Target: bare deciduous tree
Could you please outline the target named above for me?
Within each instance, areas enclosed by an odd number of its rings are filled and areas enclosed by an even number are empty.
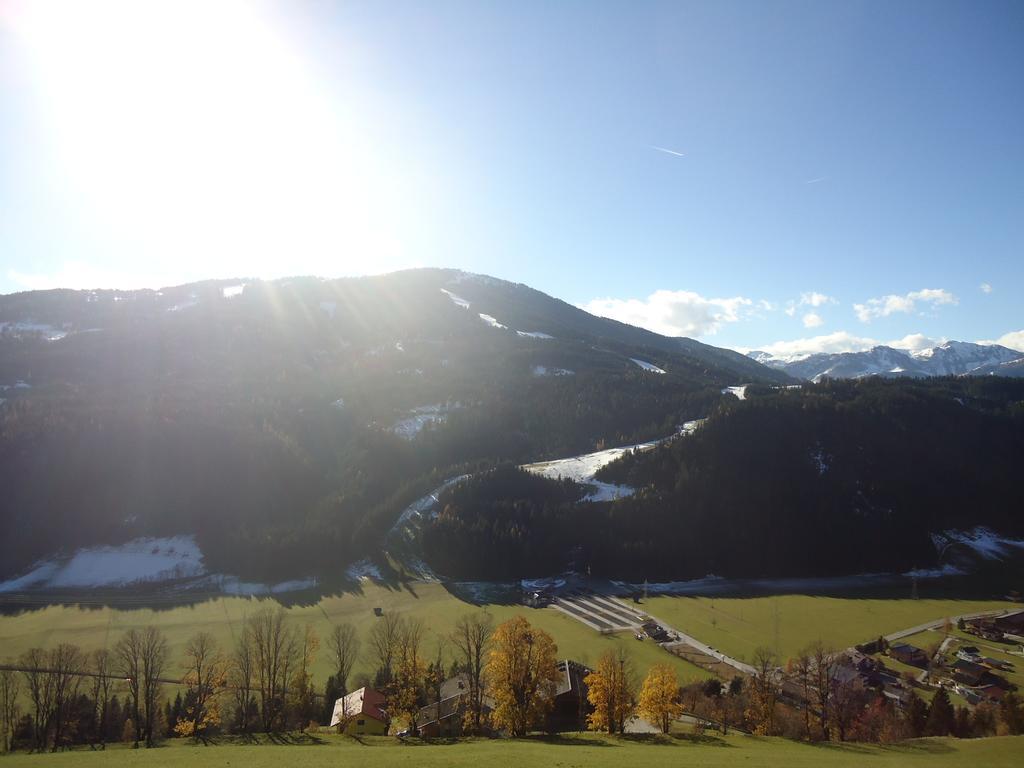
[[[347,682],[359,653],[360,643],[355,627],[349,623],[333,625],[328,640],[329,649],[334,657],[336,679],[342,697],[348,693]]]
[[[801,706],[804,716],[804,737],[810,739],[810,723],[812,692],[812,677],[813,667],[811,650],[805,648],[793,662],[792,673],[801,691],[802,702]]]
[[[91,671],[93,675],[91,689],[91,693],[94,706],[94,745],[97,740],[101,748],[105,750],[106,742],[107,723],[112,689],[114,681],[112,677],[113,671],[112,667],[113,663],[110,652],[106,649],[98,649],[91,656]]]
[[[243,622],[241,629],[235,643],[231,660],[229,675],[229,680],[233,690],[239,721],[238,725],[243,733],[248,733],[250,725],[249,720],[249,709],[253,694],[253,689],[255,674],[255,656],[253,648],[253,640],[251,628],[248,622]]]
[[[85,666],[85,657],[77,646],[63,642],[48,653],[48,673],[52,680],[53,699],[52,704],[53,738],[52,751],[56,752],[62,745],[72,705],[77,697],[82,674]]]
[[[458,664],[469,679],[469,715],[471,723],[470,730],[476,734],[482,733],[482,698],[486,683],[484,676],[494,623],[492,617],[486,613],[466,614],[459,619],[451,636],[452,641],[457,651]]]
[[[145,740],[147,748],[155,744],[154,724],[156,719],[161,685],[160,679],[164,673],[167,662],[168,652],[166,639],[157,627],[149,626],[141,630],[129,629],[115,647],[118,671],[125,679],[131,697],[134,723],[134,743],[137,748],[141,735]]]
[[[825,646],[819,641],[813,645],[811,651],[813,671],[813,684],[817,699],[821,737],[827,742],[830,738],[830,719],[832,683],[838,662],[838,657],[835,652]]]
[[[399,649],[402,620],[399,614],[387,611],[374,625],[370,632],[368,649],[371,663],[375,665],[379,678],[379,682],[383,685],[390,683],[393,676],[395,659]]]
[[[32,705],[33,730],[34,736],[34,750],[42,752],[45,748],[52,719],[53,703],[53,680],[47,669],[47,653],[40,647],[30,649],[23,654],[20,661],[28,695]]]
[[[267,608],[255,614],[250,621],[255,678],[260,692],[261,714],[263,729],[267,733],[281,729],[285,724],[285,696],[288,682],[298,659],[299,650],[294,630],[287,623],[286,613],[282,607],[275,610]]]
[[[12,749],[13,734],[19,712],[18,701],[20,689],[18,677],[13,670],[0,670],[0,745],[5,754]],[[13,666],[10,662],[6,666]]]

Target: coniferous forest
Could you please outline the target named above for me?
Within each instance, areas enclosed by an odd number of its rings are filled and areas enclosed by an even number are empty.
[[[1007,378],[829,381],[796,389],[748,388],[745,402],[726,397],[695,435],[678,438],[651,451],[630,453],[597,474],[599,479],[637,488],[633,496],[605,503],[575,503],[560,497],[557,484],[542,485],[522,472],[515,488],[500,474],[449,492],[443,511],[426,537],[431,556],[461,577],[509,577],[512,562],[530,563],[532,574],[556,573],[570,566],[608,577],[660,580],[717,575],[745,577],[899,571],[936,565],[938,555],[930,533],[986,526],[1011,535],[1022,535],[1020,470],[1024,447],[1024,383]]]

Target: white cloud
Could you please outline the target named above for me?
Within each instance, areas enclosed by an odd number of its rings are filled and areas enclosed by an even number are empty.
[[[786,301],[785,313],[791,317],[795,317],[800,307],[809,306],[814,308],[818,308],[830,304],[837,304],[838,302],[835,298],[816,291],[801,292],[799,299]],[[807,314],[804,318],[804,323],[806,327],[815,327],[807,324]],[[815,313],[810,313],[810,316],[822,319]],[[820,325],[821,321],[815,324]]]
[[[997,339],[993,340],[981,340],[976,343],[983,344],[998,344],[1019,351],[1024,352],[1024,330],[1007,332]]]
[[[944,343],[948,340],[944,337],[938,339],[929,337],[923,334],[918,333],[907,335],[901,339],[886,342],[886,346],[913,352],[934,348]]]
[[[747,315],[754,303],[751,299],[738,296],[730,298],[706,298],[695,292],[659,290],[649,296],[646,300],[605,298],[592,300],[581,307],[587,312],[651,330],[669,336],[702,336],[716,333],[724,324],[737,322]]]
[[[992,292],[993,290],[992,286],[986,282],[982,282],[979,287],[982,292],[988,294]]]
[[[824,324],[824,321],[818,313],[810,312],[803,315],[802,320],[804,327],[809,328],[819,327]]]
[[[838,331],[830,334],[807,338],[776,342],[757,349],[768,353],[775,357],[792,360],[818,353],[836,353],[862,351],[877,346],[880,342],[873,339],[856,336],[845,331]]]
[[[926,303],[934,306],[946,304],[958,304],[958,299],[953,294],[943,289],[925,289],[913,291],[903,295],[896,295],[892,294],[877,298],[868,299],[864,304],[854,304],[854,310],[859,320],[866,323],[878,317],[886,317],[895,313],[909,313],[913,311],[918,303]]]
[[[815,291],[801,293],[799,305],[808,305],[816,308],[828,304],[833,304],[838,303],[836,299],[832,297]]]

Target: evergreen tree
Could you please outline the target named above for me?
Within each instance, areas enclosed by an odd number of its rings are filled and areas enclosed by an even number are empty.
[[[169,728],[173,729],[185,713],[185,704],[181,692],[179,691],[176,696],[171,711],[171,715],[169,721]]]
[[[906,708],[906,716],[910,731],[912,737],[919,737],[925,735],[925,731],[929,716],[928,706],[916,693],[912,690]]]
[[[954,730],[954,735],[959,738],[970,738],[973,734],[973,725],[969,708],[961,706],[956,708],[956,714]]]
[[[1013,735],[1019,735],[1024,732],[1024,715],[1019,698],[1015,693],[1011,691],[1004,696],[999,709],[1000,719],[1005,727],[1008,734]]]
[[[335,675],[329,675],[325,685],[323,703],[320,715],[320,720],[323,725],[328,725],[332,718],[336,701],[343,695]]]
[[[954,732],[955,726],[955,713],[945,688],[940,687],[931,702],[925,727],[925,736],[945,736]]]
[[[123,732],[125,714],[124,713],[118,696],[114,694],[111,699],[109,705],[109,709],[104,737],[104,741],[111,741],[116,742],[120,740]]]

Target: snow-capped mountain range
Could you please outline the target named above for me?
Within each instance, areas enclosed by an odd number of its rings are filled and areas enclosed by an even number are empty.
[[[856,378],[875,375],[920,377],[958,375],[989,375],[1024,376],[1024,353],[999,345],[990,345],[956,341],[950,341],[932,348],[913,352],[885,346],[877,346],[869,350],[858,352],[812,354],[808,356],[778,357],[765,352],[753,351],[747,354],[752,359],[801,379],[817,381],[824,377],[839,378]]]

